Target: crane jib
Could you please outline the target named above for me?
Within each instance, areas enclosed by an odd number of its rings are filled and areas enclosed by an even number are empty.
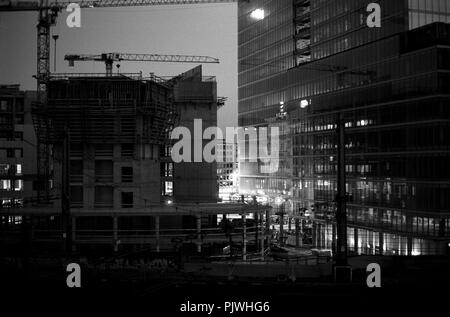
[[[73,3],[78,4],[82,8],[96,8],[119,7],[142,6],[171,5],[197,4],[226,3],[234,3],[247,1],[249,0],[100,0],[98,1],[70,1],[46,2],[49,3],[41,7],[37,1],[0,1],[0,11],[38,11],[44,9],[58,11],[60,11],[66,8]]]

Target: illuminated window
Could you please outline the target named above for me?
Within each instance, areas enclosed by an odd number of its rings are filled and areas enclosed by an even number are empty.
[[[10,190],[11,188],[11,181],[9,180],[1,180],[0,183],[0,189],[3,190]]]
[[[22,191],[23,189],[23,180],[16,180],[15,182],[15,186],[14,190],[17,191]]]

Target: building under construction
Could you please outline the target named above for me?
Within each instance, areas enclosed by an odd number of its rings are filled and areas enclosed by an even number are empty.
[[[48,108],[54,134],[59,140],[55,145],[55,155],[60,156],[54,167],[56,188],[63,188],[65,163],[69,167],[70,191],[70,199],[71,207],[88,209],[97,208],[141,208],[152,203],[160,202],[159,178],[160,168],[159,159],[161,150],[168,141],[168,135],[176,117],[171,89],[167,85],[151,80],[143,80],[126,76],[99,77],[86,75],[82,77],[56,77],[49,82],[48,97]]]
[[[50,125],[47,133],[40,135],[40,142],[51,146],[50,180],[51,188],[52,206],[2,209],[3,243],[10,242],[7,233],[18,229],[9,221],[14,217],[20,217],[23,231],[23,223],[37,249],[51,250],[56,243],[57,249],[63,245],[67,251],[95,253],[134,250],[140,246],[155,251],[173,249],[175,245],[190,244],[196,252],[201,252],[206,246],[228,244],[231,236],[236,235],[245,258],[247,241],[244,232],[255,232],[255,243],[251,244],[260,251],[264,249],[263,218],[267,208],[242,204],[223,205],[218,203],[216,163],[196,162],[174,163],[171,158],[171,132],[175,126],[187,127],[194,136],[194,120],[202,119],[202,130],[217,126],[217,98],[215,77],[204,77],[200,66],[178,76],[168,79],[156,77],[144,78],[139,74],[116,74],[107,76],[96,74],[54,74],[48,84],[46,120]],[[228,214],[240,214],[245,220],[232,233],[224,231],[223,226],[218,225],[217,218]],[[252,221],[252,228],[246,226],[245,217],[254,219],[255,215],[259,222]]]

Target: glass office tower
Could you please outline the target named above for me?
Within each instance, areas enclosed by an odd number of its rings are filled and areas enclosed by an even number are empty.
[[[280,168],[276,174],[262,174],[259,164],[241,160],[241,192],[255,195],[267,195],[273,202],[277,196],[286,200],[291,215],[312,222],[312,242],[318,248],[332,248],[335,234],[334,214],[336,190],[337,157],[336,130],[339,115],[345,122],[347,192],[352,200],[348,204],[348,243],[350,251],[359,254],[422,255],[446,253],[450,239],[450,120],[450,26],[450,2],[440,0],[420,0],[378,1],[382,9],[382,28],[370,28],[366,25],[368,0],[284,0],[262,1],[253,0],[239,5],[239,124],[244,127],[273,126],[284,127],[281,139]],[[252,11],[264,9],[264,19],[256,19]]]

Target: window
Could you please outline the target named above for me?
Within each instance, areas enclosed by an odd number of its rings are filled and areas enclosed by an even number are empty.
[[[15,118],[15,123],[18,124],[24,124],[24,116],[23,114],[21,115],[16,115]]]
[[[112,157],[113,155],[113,146],[108,144],[99,144],[95,146],[95,156],[98,157]]]
[[[11,148],[7,149],[7,157],[10,158],[22,158],[23,156],[23,149],[18,149]]]
[[[133,192],[122,192],[121,196],[122,200],[121,204],[122,208],[133,208]]]
[[[22,191],[24,188],[24,184],[23,180],[15,180],[15,186],[14,190],[17,191]]]
[[[83,161],[81,160],[71,160],[70,163],[70,181],[73,182],[83,182]]]
[[[173,194],[173,182],[171,181],[165,181],[164,184],[164,191],[163,195],[166,196],[172,196]]]
[[[0,174],[3,175],[8,175],[10,166],[9,164],[0,164]]]
[[[124,158],[133,158],[134,154],[134,144],[122,144],[121,151],[121,156]]]
[[[14,134],[14,138],[17,140],[23,141],[23,132],[19,131],[15,131]]]
[[[17,113],[22,112],[23,114],[24,110],[24,103],[23,99],[17,99],[16,101],[15,108],[15,112]]]
[[[100,183],[105,182],[113,182],[113,161],[111,160],[96,160],[95,163],[95,181]]]
[[[70,189],[70,206],[73,208],[82,208],[83,206],[83,187],[81,186],[71,186]]]
[[[12,181],[8,180],[5,179],[0,181],[0,189],[3,190],[9,190],[7,191],[11,190],[11,182]]]
[[[7,100],[1,100],[0,103],[0,111],[10,111],[10,109],[9,104]]]
[[[133,167],[122,167],[121,170],[121,179],[123,183],[132,183],[133,181]]]
[[[95,199],[94,204],[96,208],[112,208],[113,206],[113,187],[109,186],[96,186],[95,189]]]
[[[161,163],[161,176],[164,177],[172,177],[173,175],[173,163]]]

